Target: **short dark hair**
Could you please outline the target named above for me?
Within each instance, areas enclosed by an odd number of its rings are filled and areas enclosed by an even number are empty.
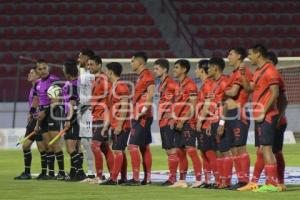
[[[77,77],[79,73],[77,66],[77,64],[76,60],[72,59],[68,59],[64,64],[64,69],[65,73],[73,77]]]
[[[176,61],[175,64],[175,65],[178,64],[183,68],[187,69],[186,70],[185,74],[186,73],[187,75],[190,69],[190,62],[188,60],[184,59],[180,59]]]
[[[216,57],[211,58],[208,62],[209,62],[209,65],[217,65],[221,71],[223,71],[225,67],[225,62],[222,58]]]
[[[136,58],[142,58],[146,64],[146,61],[147,63],[148,58],[147,54],[145,52],[141,51],[142,52],[137,52],[133,55],[135,59]]]
[[[47,64],[47,61],[44,59],[38,59],[36,62],[36,64],[45,63]]]
[[[264,45],[260,44],[257,44],[253,46],[249,49],[251,49],[255,52],[257,53],[258,51],[265,59],[267,55],[267,51],[268,52],[266,47]]]
[[[107,69],[112,71],[114,74],[115,75],[119,77],[120,77],[123,69],[121,64],[118,62],[113,62],[109,63],[106,65]]]
[[[275,53],[271,51],[270,51],[268,52],[267,53],[266,58],[270,60],[275,64],[273,65],[277,65],[278,63],[278,59]]]
[[[89,57],[90,58],[94,56],[95,55],[93,51],[91,49],[85,48],[80,51],[81,54]]]
[[[102,60],[100,56],[99,56],[93,55],[95,56],[89,57],[89,59],[94,61],[98,64],[102,64]]]
[[[162,68],[166,69],[168,74],[170,63],[169,65],[169,61],[166,59],[160,58],[162,59],[157,59],[154,63],[154,65],[158,65]]]
[[[245,49],[241,47],[234,47],[229,50],[232,51],[232,50],[236,52],[236,53],[240,55],[241,58],[239,59],[242,61],[247,57],[247,53]]]
[[[208,65],[209,61],[206,59],[202,59],[204,60],[200,60],[198,63],[198,67],[199,69],[203,69],[207,75],[208,73]]]

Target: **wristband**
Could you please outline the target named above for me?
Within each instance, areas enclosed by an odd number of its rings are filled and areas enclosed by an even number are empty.
[[[221,126],[224,126],[225,124],[225,120],[222,120],[222,118],[219,122],[220,127]]]
[[[141,113],[144,113],[149,109],[145,106],[144,105],[141,111]]]

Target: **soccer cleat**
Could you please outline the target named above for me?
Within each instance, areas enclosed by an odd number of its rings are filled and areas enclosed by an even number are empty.
[[[93,179],[97,176],[90,174],[86,176],[88,177],[87,178]]]
[[[54,176],[52,175],[48,175],[47,178],[47,180],[57,180],[57,179],[55,175]]]
[[[218,189],[230,190],[228,189],[231,188],[231,185],[230,185],[223,184],[219,185]]]
[[[101,184],[103,181],[98,177],[95,178],[90,180],[89,183],[90,184]]]
[[[219,185],[215,183],[211,184],[210,185],[208,188],[209,189],[219,189]]]
[[[140,186],[141,185],[140,181],[134,180],[135,179],[131,179],[127,181],[127,182],[121,185],[125,186]]]
[[[234,185],[233,185],[229,188],[227,189],[230,190],[237,190],[239,188],[243,187],[249,183],[243,182],[239,182],[237,183]]]
[[[48,178],[47,174],[44,174],[42,173],[38,175],[36,179],[37,180],[49,180],[49,176]]]
[[[127,179],[119,179],[118,182],[119,185],[127,183]]]
[[[147,180],[143,180],[142,182],[141,180],[141,185],[151,185],[152,182]]]
[[[248,184],[242,187],[237,189],[237,191],[250,191],[255,190],[259,188],[258,184],[253,182],[249,182]]]
[[[287,187],[283,184],[278,184],[278,187],[280,191],[286,191],[287,189]]]
[[[211,185],[213,184],[203,183],[202,183],[199,187],[199,188],[208,189],[213,186]]]
[[[88,183],[92,180],[94,179],[88,178],[85,179],[79,182],[82,183]]]
[[[17,180],[30,180],[32,178],[31,175],[24,172],[22,172],[21,175],[18,176],[13,179]]]
[[[280,188],[276,186],[272,185],[264,185],[259,188],[251,191],[256,192],[280,192]]]
[[[192,186],[191,184],[190,188],[201,188],[199,187],[203,184],[202,183],[201,181],[196,181]]]
[[[77,173],[76,175],[76,179],[77,181],[81,181],[87,178],[88,177],[84,174],[86,173]]]
[[[112,180],[113,179],[108,179],[108,180],[99,184],[100,185],[117,185],[118,183],[117,182]]]
[[[188,188],[188,186],[186,182],[184,181],[186,180],[180,180],[176,182],[172,185],[167,187],[170,188]]]
[[[169,180],[166,181],[160,185],[164,186],[170,186],[174,184],[174,183]]]
[[[63,172],[64,173],[58,173],[58,175],[56,177],[57,180],[62,180],[69,179],[65,176],[67,175]]]

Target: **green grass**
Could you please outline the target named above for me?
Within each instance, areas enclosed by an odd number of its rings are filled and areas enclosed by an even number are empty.
[[[77,183],[68,183],[56,181],[38,181],[34,180],[26,181],[17,181],[13,180],[13,177],[19,174],[23,169],[22,151],[12,150],[0,150],[0,186],[1,190],[0,197],[1,200],[20,199],[48,199],[73,199],[71,200],[100,199],[106,200],[115,199],[130,200],[137,199],[141,200],[146,199],[160,200],[191,199],[203,199],[207,200],[212,199],[232,199],[236,198],[241,199],[285,199],[285,200],[298,198],[296,197],[300,195],[300,186],[288,186],[288,192],[259,194],[251,192],[239,192],[216,190],[188,189],[172,189],[166,188],[156,185],[139,187],[107,186],[89,185]],[[300,162],[299,155],[297,155],[300,145],[299,143],[295,145],[286,145],[284,148],[285,157],[287,166],[300,166]],[[165,153],[161,149],[160,147],[152,147],[153,161],[153,170],[166,170],[167,166]],[[39,155],[37,151],[33,151],[33,165],[32,169],[33,173],[37,173],[40,171],[39,164]],[[255,155],[255,151],[253,147],[249,145],[249,150],[252,159],[251,163],[254,164]],[[65,155],[66,167],[68,167],[69,156]]]

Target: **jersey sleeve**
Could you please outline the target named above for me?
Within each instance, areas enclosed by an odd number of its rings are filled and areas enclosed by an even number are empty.
[[[267,81],[270,87],[270,85],[275,85],[275,84],[279,85],[280,76],[278,71],[274,68],[269,68],[266,72],[265,74]]]

